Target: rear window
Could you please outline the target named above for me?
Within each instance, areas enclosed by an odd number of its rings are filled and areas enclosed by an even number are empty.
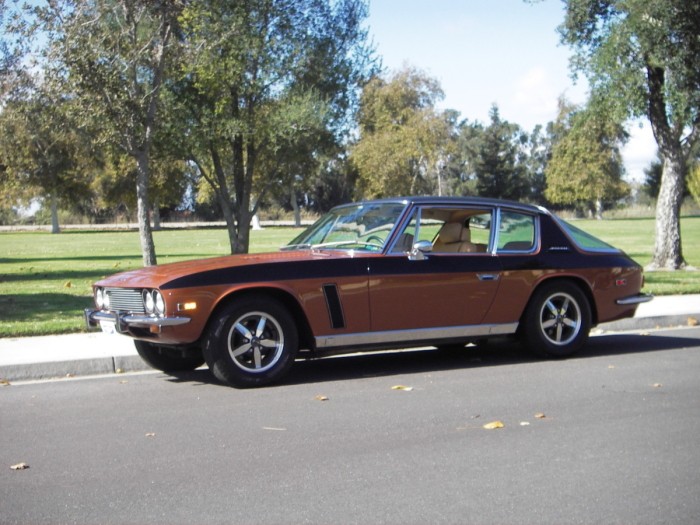
[[[569,235],[576,245],[583,250],[592,251],[608,251],[619,252],[620,250],[590,234],[563,220],[558,218],[559,223]]]

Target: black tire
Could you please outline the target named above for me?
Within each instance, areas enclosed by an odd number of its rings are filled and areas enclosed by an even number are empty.
[[[521,333],[523,341],[530,350],[536,354],[546,357],[567,357],[579,351],[587,342],[591,325],[591,307],[585,295],[580,288],[571,282],[559,281],[544,285],[535,292],[527,307],[521,323]]]
[[[237,388],[246,388],[267,385],[282,378],[292,365],[298,350],[298,332],[293,318],[284,305],[269,297],[262,295],[251,295],[234,300],[216,315],[210,326],[203,347],[204,356],[211,371],[218,380]]]
[[[163,346],[140,340],[134,341],[137,352],[140,356],[149,366],[167,373],[178,372],[191,371],[203,365],[205,361],[203,356],[201,350],[191,347],[181,349],[172,347]]]

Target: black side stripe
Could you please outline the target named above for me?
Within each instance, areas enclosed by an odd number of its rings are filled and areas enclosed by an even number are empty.
[[[345,321],[341,303],[336,284],[326,284],[322,286],[327,305],[332,328],[337,329],[345,328]]]

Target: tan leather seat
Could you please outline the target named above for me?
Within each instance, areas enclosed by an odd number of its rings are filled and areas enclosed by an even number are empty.
[[[443,224],[434,243],[433,252],[442,253],[470,253],[479,251],[477,245],[471,242],[470,230],[461,223],[457,222],[451,222]]]

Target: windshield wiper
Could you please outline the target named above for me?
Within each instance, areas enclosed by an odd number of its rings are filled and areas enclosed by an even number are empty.
[[[355,240],[347,240],[345,241],[337,241],[318,244],[311,246],[311,249],[318,249],[339,247],[351,245],[358,245],[364,247],[382,248],[382,245],[374,243],[367,242]]]
[[[346,240],[344,241],[336,241],[316,244],[304,243],[283,246],[279,249],[282,251],[303,250],[312,249],[310,250],[318,249],[333,248],[351,245],[358,245],[364,247],[369,247],[377,249],[381,249],[382,245],[374,243],[355,240]]]
[[[309,243],[302,243],[298,244],[287,245],[280,247],[280,251],[287,251],[300,250],[311,249],[312,245]]]

